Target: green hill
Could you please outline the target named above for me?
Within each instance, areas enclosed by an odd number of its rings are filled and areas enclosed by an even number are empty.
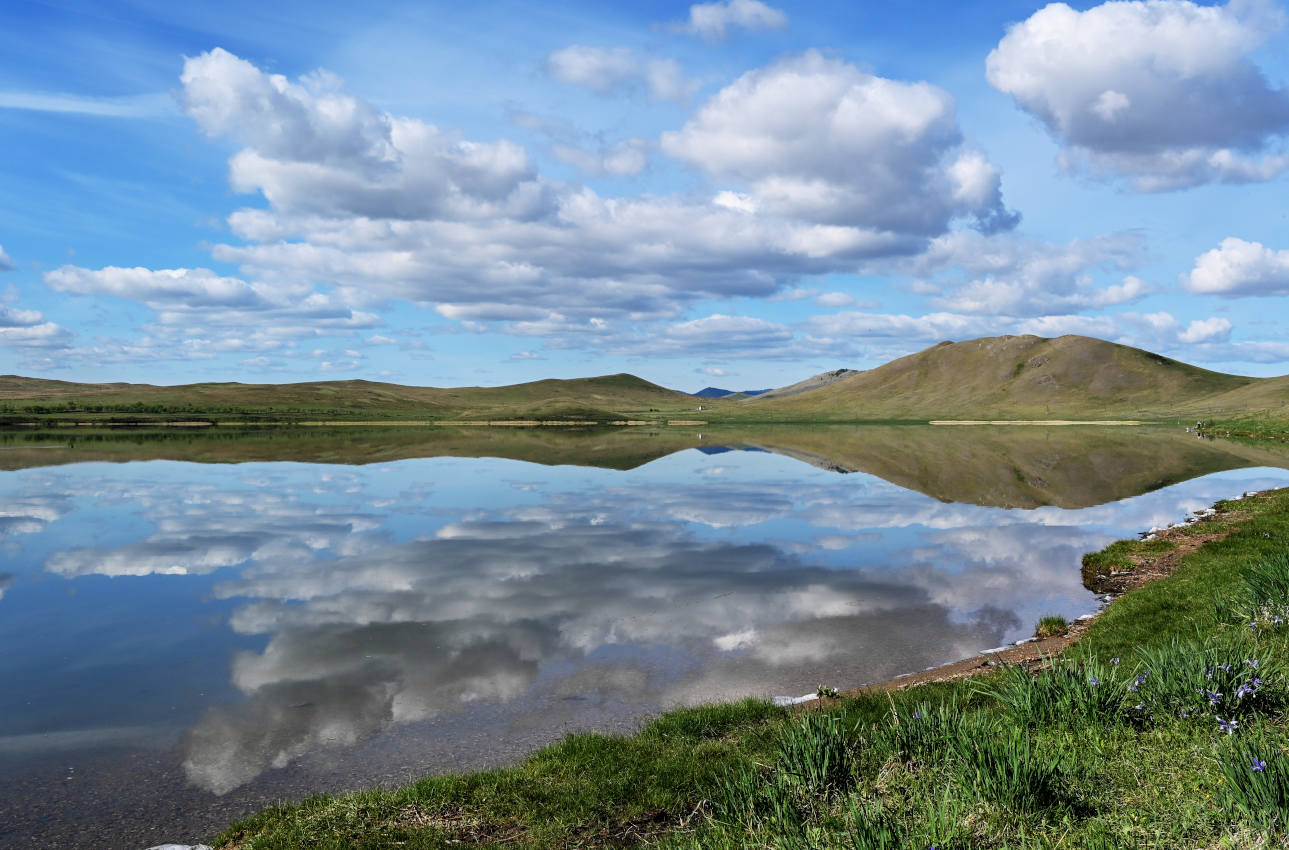
[[[938,345],[867,371],[835,370],[762,395],[698,399],[625,374],[566,380],[551,379],[498,387],[435,388],[355,380],[282,384],[205,383],[177,386],[114,383],[93,385],[0,375],[0,422],[43,420],[83,422],[158,419],[316,421],[338,420],[469,421],[523,420],[547,422],[692,419],[716,422],[845,422],[868,421],[1106,419],[1176,420],[1181,418],[1289,420],[1289,376],[1263,379],[1213,372],[1135,348],[1086,337],[1004,336]]]
[[[742,403],[747,415],[769,420],[814,418],[826,420],[1045,419],[1169,419],[1198,415],[1231,417],[1253,413],[1269,416],[1289,417],[1289,378],[1260,379],[1213,372],[1135,348],[1077,335],[1050,339],[1033,336],[1002,336],[955,343],[945,342],[870,370],[854,373],[832,383],[785,397],[759,397]]]
[[[83,384],[0,375],[0,414],[19,418],[30,415],[88,420],[127,417],[154,418],[196,417],[233,418],[243,415],[259,418],[452,420],[531,419],[556,420],[592,419],[599,421],[629,418],[650,413],[661,416],[697,411],[695,399],[628,374],[566,380],[550,379],[499,387],[440,388],[408,386],[360,380],[273,384],[211,383],[170,386],[139,384]]]

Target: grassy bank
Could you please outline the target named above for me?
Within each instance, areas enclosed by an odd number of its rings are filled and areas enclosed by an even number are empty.
[[[1286,839],[1289,800],[1289,500],[1289,489],[1221,505],[1216,517],[1184,531],[1207,541],[1182,559],[1177,571],[1116,601],[1075,646],[1037,675],[1017,667],[972,680],[850,696],[802,711],[780,710],[758,701],[681,710],[660,717],[633,737],[575,734],[510,769],[427,779],[397,790],[318,798],[272,808],[229,828],[217,841],[222,848],[342,848],[480,846],[624,846],[647,843],[669,847],[1068,848],[1280,847]],[[1126,541],[1088,558],[1091,573],[1132,571],[1167,547],[1159,541]]]

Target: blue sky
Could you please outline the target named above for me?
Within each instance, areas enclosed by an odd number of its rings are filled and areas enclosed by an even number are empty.
[[[1009,333],[1093,334],[1234,373],[1289,373],[1289,206],[1289,57],[1285,7],[1266,0],[1207,5],[1171,0],[1045,6],[1014,2],[595,4],[292,3],[13,2],[0,12],[0,372],[77,380],[272,382],[356,377],[431,385],[495,384],[626,371],[678,389],[773,387],[834,367],[868,368],[943,340]]]

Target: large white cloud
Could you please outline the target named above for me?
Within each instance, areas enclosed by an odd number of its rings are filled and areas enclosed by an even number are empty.
[[[229,344],[254,356],[290,354],[292,341],[311,335],[341,335],[380,323],[375,312],[399,298],[428,306],[474,330],[493,329],[547,339],[547,345],[626,349],[656,321],[673,323],[669,339],[680,354],[691,329],[677,323],[689,306],[705,299],[770,296],[808,275],[855,272],[867,259],[915,255],[960,220],[990,231],[1016,223],[1001,201],[998,169],[962,142],[951,96],[931,84],[889,81],[813,52],[746,74],[710,99],[681,130],[664,135],[660,147],[705,171],[712,181],[684,195],[607,196],[587,187],[541,177],[523,147],[506,140],[478,142],[413,118],[393,116],[342,90],[336,78],[319,72],[294,81],[266,72],[220,48],[187,60],[182,75],[184,108],[205,132],[243,145],[230,159],[230,182],[237,191],[262,194],[267,206],[237,210],[227,218],[233,239],[210,248],[214,260],[240,267],[236,276],[205,269],[85,268],[66,266],[45,275],[50,287],[73,293],[133,298],[158,313],[129,343],[105,340],[64,357],[63,362],[211,356]],[[633,138],[592,152],[573,139],[555,154],[591,172],[629,175],[644,168],[652,143]],[[623,54],[618,69],[584,61],[560,73],[588,82],[639,60]],[[826,303],[842,307],[847,299],[835,294]],[[781,357],[803,348],[778,348]]]
[[[963,147],[952,96],[929,83],[908,83],[877,77],[843,61],[812,51],[744,75],[709,100],[681,130],[662,134],[662,150],[706,171],[717,179],[737,181],[747,186],[758,210],[833,225],[859,226],[898,233],[934,236],[944,232],[955,217],[971,217],[985,230],[1010,228],[1018,218],[1003,207],[998,170],[978,152]]]
[[[1192,271],[1181,277],[1184,287],[1195,294],[1211,294],[1231,297],[1289,295],[1289,250],[1276,250],[1268,248],[1260,243],[1243,240],[1236,237],[1226,237],[1219,246],[1197,257]]]
[[[1247,182],[1269,180],[1289,167],[1289,157],[1281,152],[1280,138],[1289,128],[1289,91],[1273,87],[1249,55],[1273,32],[1284,26],[1284,14],[1267,0],[1234,0],[1226,6],[1202,6],[1183,0],[1146,0],[1131,2],[1108,2],[1080,13],[1063,3],[1052,3],[1011,28],[986,60],[988,81],[1037,118],[1067,150],[1069,164],[1087,163],[1095,175],[1128,178],[1139,191],[1170,190],[1212,181]]]
[[[161,310],[157,325],[178,324],[196,304],[232,318],[253,309],[283,309],[283,299],[322,298],[332,306],[364,307],[402,298],[436,306],[444,316],[574,343],[607,327],[676,317],[699,298],[765,297],[802,275],[852,271],[866,258],[915,253],[958,217],[976,218],[990,227],[1012,221],[999,201],[997,171],[981,155],[962,147],[950,97],[932,86],[886,81],[812,53],[738,80],[714,98],[684,130],[669,137],[672,151],[711,167],[710,143],[739,127],[720,128],[732,102],[767,111],[795,88],[806,130],[794,141],[764,113],[763,140],[778,147],[778,155],[741,159],[737,175],[711,166],[714,177],[747,179],[754,196],[751,205],[730,204],[731,188],[717,185],[703,195],[612,198],[580,186],[554,183],[539,176],[523,148],[509,141],[475,142],[415,119],[394,117],[342,91],[334,77],[317,73],[293,82],[218,49],[186,61],[182,77],[186,109],[204,131],[245,145],[229,162],[234,189],[263,194],[268,208],[238,210],[228,220],[237,242],[213,246],[214,259],[242,267],[239,279],[200,270],[61,269],[50,275],[51,284],[73,291],[127,295]],[[597,155],[568,148],[562,156],[589,170],[628,175],[642,168],[645,143],[630,139]],[[621,67],[565,52],[564,74],[590,83],[597,73],[621,76],[635,56],[609,54]],[[840,154],[864,156],[867,166],[820,165]]]

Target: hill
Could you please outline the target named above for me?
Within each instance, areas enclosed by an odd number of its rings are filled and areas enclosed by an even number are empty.
[[[827,386],[858,373],[854,370],[848,369],[838,369],[818,374],[787,386],[773,389],[761,394],[767,398],[779,398],[794,395]]]
[[[870,370],[845,374],[832,382],[786,395],[770,393],[743,404],[769,420],[814,418],[826,420],[1049,419],[1172,419],[1191,416],[1228,417],[1254,414],[1289,418],[1289,377],[1262,379],[1213,372],[1146,351],[1088,337],[1068,336],[1052,339],[1033,336],[1004,336],[960,342],[945,342]]]
[[[449,388],[421,387],[357,380],[281,384],[205,383],[171,386],[139,384],[84,384],[0,375],[0,415],[74,418],[89,420],[129,417],[150,418],[184,416],[215,419],[245,416],[262,419],[321,418],[355,419],[464,420],[524,419],[548,421],[585,420],[607,421],[645,415],[687,414],[695,410],[694,399],[626,373],[568,380],[549,379],[507,386]]]
[[[0,375],[0,421],[131,422],[152,419],[215,421],[483,421],[514,420],[552,422],[693,419],[701,405],[704,422],[846,422],[869,421],[1109,419],[1250,419],[1289,421],[1289,377],[1253,378],[1210,371],[1142,350],[1088,337],[1006,336],[940,344],[867,371],[837,369],[756,396],[743,393],[696,398],[625,373],[569,380],[551,379],[498,387],[435,388],[355,380],[282,384],[205,383],[177,386],[114,383],[84,384]]]

